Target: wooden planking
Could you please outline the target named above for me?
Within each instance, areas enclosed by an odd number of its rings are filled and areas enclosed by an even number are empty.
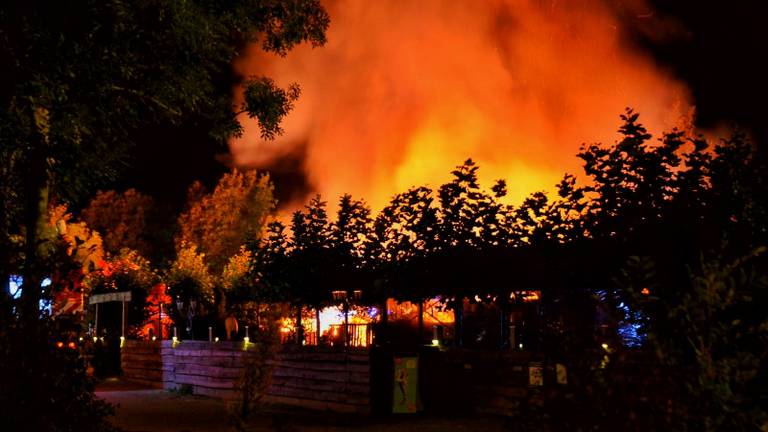
[[[366,414],[370,413],[370,405],[359,405],[326,401],[322,401],[305,399],[285,396],[274,395],[268,394],[264,400],[268,403],[298,406],[310,409],[319,410],[328,410],[336,412]]]
[[[370,403],[369,397],[365,396],[354,396],[346,394],[334,392],[326,392],[286,387],[273,387],[268,390],[267,394],[271,396],[281,396],[290,397],[307,400],[324,401],[349,404],[352,405],[366,405]]]
[[[370,364],[357,364],[337,362],[304,362],[298,361],[278,360],[276,361],[267,361],[268,364],[276,365],[281,368],[297,369],[319,371],[345,371],[365,373],[370,371]]]
[[[211,366],[196,364],[182,364],[184,363],[176,365],[174,370],[175,374],[183,374],[190,375],[207,376],[217,378],[238,379],[243,373],[243,367],[227,367]]]
[[[370,360],[367,351],[311,351],[289,348],[278,353],[268,363],[274,368],[272,379],[264,400],[316,409],[330,409],[335,411],[365,413],[370,412]],[[138,343],[128,340],[122,351],[121,359],[127,379],[141,381],[154,387],[174,389],[186,384],[192,387],[193,393],[225,399],[236,399],[242,396],[237,388],[238,382],[244,371],[244,359],[256,353],[243,349],[242,342],[213,343],[194,341],[183,341],[174,347],[172,342]]]
[[[273,376],[282,377],[289,377],[330,381],[341,382],[351,382],[364,384],[368,384],[370,381],[370,373],[355,373],[343,371],[318,371],[298,369],[282,368],[278,367],[273,372]]]
[[[367,384],[363,384],[344,382],[338,382],[309,379],[304,379],[289,377],[281,377],[277,376],[272,378],[271,386],[278,387],[286,387],[301,388],[310,390],[327,391],[358,395],[368,395],[370,392],[370,388]]]

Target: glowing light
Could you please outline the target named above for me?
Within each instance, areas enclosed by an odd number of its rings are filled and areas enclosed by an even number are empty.
[[[249,343],[249,337],[245,336],[247,337],[244,337],[244,341],[246,344]]]
[[[641,294],[645,296],[651,295],[650,294],[650,290],[646,287],[641,290]]]
[[[94,344],[96,341],[97,343],[98,338],[99,337],[94,336],[93,339]]]
[[[432,339],[432,345],[435,346],[439,346],[440,342],[438,339]]]
[[[73,349],[77,348],[76,347],[76,344],[73,342],[69,342],[68,344],[68,348]]]
[[[60,341],[56,343],[56,347],[59,348],[63,348],[64,344],[64,343]]]
[[[79,337],[79,341],[81,342],[85,339],[83,337]]]
[[[156,341],[157,337],[156,339],[156,336],[152,336],[152,341]]]
[[[518,294],[519,294],[523,302],[530,302],[539,301],[541,296],[541,291],[522,291],[517,293],[513,292],[510,296],[510,299],[516,299]]]
[[[219,342],[219,337],[215,337],[214,340],[214,342]]]
[[[608,350],[609,346],[607,343],[602,343],[601,346],[603,349]]]
[[[124,347],[125,343],[125,338],[126,337],[122,336],[120,338],[120,346],[121,348]]]
[[[523,345],[521,342],[519,345],[519,349],[523,349]]]

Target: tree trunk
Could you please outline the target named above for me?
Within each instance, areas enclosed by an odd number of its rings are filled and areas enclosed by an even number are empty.
[[[21,315],[31,318],[28,322],[36,322],[39,312],[39,303],[41,296],[41,282],[44,276],[42,273],[43,269],[40,262],[43,243],[42,235],[45,229],[49,202],[49,172],[46,159],[47,136],[43,133],[47,128],[47,113],[40,110],[36,113],[36,107],[29,102],[25,107],[25,112],[29,116],[30,124],[29,144],[30,148],[25,163],[24,198],[23,223],[26,231],[25,236],[23,272],[23,285],[21,305]]]
[[[217,312],[219,319],[223,321],[227,316],[227,309],[226,294],[225,290],[221,287],[217,287],[215,288],[218,298]]]

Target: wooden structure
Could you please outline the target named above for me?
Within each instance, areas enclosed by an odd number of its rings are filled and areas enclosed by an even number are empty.
[[[192,389],[192,393],[230,400],[241,398],[238,388],[244,369],[244,360],[254,353],[246,349],[243,342],[219,342],[185,341],[175,344],[171,341],[129,341],[124,344],[121,355],[123,373],[127,380],[144,384],[155,388],[178,389],[184,386]],[[267,402],[299,406],[308,408],[343,412],[370,413],[370,360],[367,350],[325,351],[316,349],[312,351],[286,346],[275,356],[272,379],[265,398]]]

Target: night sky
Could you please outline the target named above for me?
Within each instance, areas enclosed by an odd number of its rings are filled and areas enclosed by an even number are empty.
[[[763,61],[768,40],[764,18],[755,1],[732,2],[687,0],[667,1],[651,1],[656,12],[640,20],[634,15],[623,17],[638,49],[651,54],[659,64],[668,68],[691,89],[697,111],[697,125],[704,128],[733,123],[749,130],[764,155],[768,138],[768,123],[765,119],[768,69]],[[131,166],[116,186],[117,190],[134,187],[153,196],[170,208],[179,207],[183,202],[188,184],[197,179],[211,186],[227,168],[227,148],[221,144],[211,141],[200,127],[188,126],[181,128],[167,129],[147,128],[136,137],[137,147]],[[290,196],[305,193],[311,188],[302,172],[302,155],[294,153],[272,165],[271,170],[279,201],[287,201]],[[673,22],[675,30],[666,33],[657,30],[662,22]]]

